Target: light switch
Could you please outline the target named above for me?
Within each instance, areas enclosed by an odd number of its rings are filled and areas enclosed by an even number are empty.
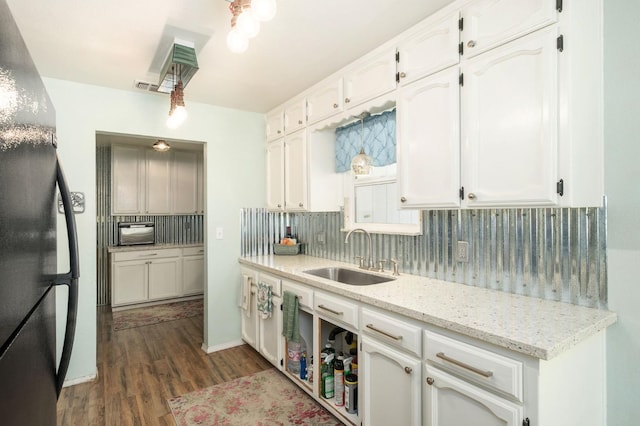
[[[217,227],[216,230],[216,239],[220,240],[223,239],[223,228],[221,227]]]

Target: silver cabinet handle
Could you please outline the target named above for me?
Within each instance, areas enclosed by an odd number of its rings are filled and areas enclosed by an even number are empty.
[[[145,254],[141,254],[137,257],[145,257],[152,256],[156,256],[159,254],[157,253],[149,253]]]
[[[400,72],[399,76],[401,77],[399,78],[406,78],[406,73],[404,72]]]
[[[340,106],[336,103],[334,103],[333,106],[334,109],[338,108]]]
[[[475,200],[477,198],[475,194],[473,193],[469,193],[468,196],[467,196],[469,200]]]
[[[403,335],[395,335],[380,329],[376,327],[372,324],[367,324],[366,327],[376,332],[381,334],[394,340],[399,341],[403,339]]]
[[[405,366],[404,369],[405,373],[410,374],[412,373],[412,368],[407,366]]]
[[[345,103],[350,103],[350,98],[345,98]]]
[[[304,123],[303,122],[302,120],[298,120],[298,124],[300,125]]]
[[[343,314],[343,312],[339,312],[327,307],[323,305],[318,305],[318,309],[319,308],[323,310],[327,311],[334,314],[335,315],[342,316]]]
[[[281,130],[279,130],[278,129],[277,134],[281,134]]]
[[[434,381],[434,379],[430,377],[427,377],[426,381],[428,383],[426,384],[433,385]]]
[[[277,207],[280,208],[283,206],[281,204],[277,204]]]
[[[302,202],[300,202],[299,205],[299,207],[303,208],[302,207],[304,206]]]
[[[403,204],[404,203],[407,201],[407,198],[403,196],[400,198],[400,200]]]
[[[449,357],[442,352],[440,352],[435,355],[441,359],[455,365],[468,370],[484,377],[487,378],[494,376],[492,371],[487,371],[479,369],[468,364],[462,362],[453,358]]]
[[[473,40],[469,40],[467,44],[467,47],[472,48],[476,46],[476,42]]]

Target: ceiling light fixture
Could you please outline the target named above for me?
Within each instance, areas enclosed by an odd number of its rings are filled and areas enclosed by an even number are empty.
[[[368,112],[366,112],[360,115],[361,127],[361,142],[362,144],[360,152],[358,155],[354,156],[351,162],[351,168],[355,175],[367,175],[370,173],[372,165],[372,158],[365,154],[364,147],[364,119],[370,115]]]
[[[164,140],[157,140],[153,145],[153,149],[159,152],[165,152],[169,150],[171,148],[169,144]]]
[[[277,11],[277,7],[276,0],[225,0],[230,3],[229,8],[232,14],[231,25],[231,29],[227,36],[227,45],[230,50],[235,53],[242,53],[248,49],[248,39],[256,36],[260,29],[260,22],[264,22],[273,19]]]

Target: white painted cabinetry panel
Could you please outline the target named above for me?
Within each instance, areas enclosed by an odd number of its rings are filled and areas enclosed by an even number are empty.
[[[558,151],[558,77],[556,40],[557,28],[551,27],[490,51],[462,64],[464,83],[462,89],[462,183],[465,193],[462,207],[511,206],[548,206],[557,204],[556,184],[558,177],[557,163]]]
[[[158,152],[151,150],[146,150],[146,205],[145,214],[170,214],[172,206],[172,193],[171,186],[172,181],[171,152]]]

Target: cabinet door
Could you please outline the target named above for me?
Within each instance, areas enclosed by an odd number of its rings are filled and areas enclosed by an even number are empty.
[[[282,111],[278,111],[267,115],[266,120],[266,136],[268,141],[274,140],[280,138],[284,135],[284,119]]]
[[[481,389],[430,366],[426,366],[425,373],[424,403],[425,409],[425,426],[452,426],[476,424],[486,426],[521,426],[523,419],[523,410],[520,406],[498,397],[491,393]]]
[[[307,119],[306,106],[306,99],[302,99],[285,108],[284,115],[284,125],[285,133],[289,134],[305,127]]]
[[[556,0],[478,0],[470,3],[462,9],[461,13],[463,20],[463,28],[461,35],[464,50],[463,57],[470,58],[487,50],[551,24],[557,21]]]
[[[113,145],[112,151],[112,214],[119,214],[123,215],[138,214],[144,213],[144,169],[145,163],[144,151],[139,147]]]
[[[204,157],[203,153],[198,154],[197,167],[197,210],[199,214],[204,214],[205,204],[205,200],[204,193],[205,195],[204,176]]]
[[[462,184],[466,194],[462,206],[472,208],[482,206],[548,206],[557,203],[556,185],[557,177],[557,150],[558,104],[556,28],[548,28],[481,55],[463,64],[462,111]]]
[[[458,67],[454,67],[423,79],[404,87],[399,91],[397,108],[398,158],[398,168],[400,188],[400,207],[405,208],[428,207],[458,207],[460,203],[459,193],[460,183],[460,141],[459,72]]]
[[[174,153],[172,178],[173,182],[173,206],[172,213],[177,214],[194,214],[198,213],[198,208],[197,204],[198,200],[197,194],[198,184],[198,153],[187,151],[175,151]]]
[[[284,140],[282,139],[277,141],[268,143],[266,156],[267,164],[266,178],[267,184],[267,207],[269,210],[284,211],[285,205],[285,198],[284,189],[285,185]]]
[[[344,85],[345,89],[344,98],[345,107],[348,108],[357,105],[393,90],[396,88],[396,70],[395,49],[389,49],[381,52],[377,55],[357,65],[345,75]]]
[[[421,28],[417,30],[399,44],[398,49],[398,73],[400,85],[405,85],[423,77],[442,70],[459,62],[458,46],[459,40],[459,31],[458,27],[459,15],[457,11],[448,15],[444,19],[440,17],[435,21],[430,19],[421,24]]]
[[[197,256],[187,256],[183,257],[183,266],[182,264],[183,278],[182,295],[201,294],[204,290],[204,256],[199,255]]]
[[[241,334],[244,341],[255,349],[259,351],[258,340],[258,333],[259,329],[258,325],[257,306],[256,294],[257,290],[256,285],[250,285],[250,298],[247,311],[241,310]],[[244,285],[244,280],[249,280],[250,284],[255,282],[256,272],[243,270],[241,276],[243,281],[240,285]]]
[[[362,352],[363,362],[358,372],[364,375],[361,381],[362,393],[360,412],[364,411],[363,418],[365,425],[378,425],[382,426],[393,425],[420,426],[422,421],[421,412],[421,365],[419,360],[392,349],[380,343],[363,335],[362,340]]]
[[[343,110],[343,78],[338,79],[330,79],[311,91],[307,98],[307,111],[308,123],[313,123],[321,120]]]
[[[282,301],[281,297],[272,296],[273,310],[271,317],[267,319],[259,318],[259,352],[269,361],[280,370],[282,369],[280,362],[282,355],[282,311],[279,309]]]
[[[308,202],[307,160],[307,147],[306,130],[302,130],[286,137],[284,142],[285,148],[285,207],[287,211],[303,211],[307,210]]]
[[[180,286],[181,280],[181,263],[179,258],[167,258],[165,259],[156,259],[148,263],[149,270],[148,274],[149,282],[148,284],[149,288],[148,293],[150,300],[160,299],[181,296],[181,290]]]
[[[158,152],[151,150],[146,150],[146,205],[145,214],[171,214],[171,153],[167,152]]]
[[[148,297],[148,273],[147,260],[140,260],[136,261],[112,262],[112,306],[122,305],[147,301]]]

